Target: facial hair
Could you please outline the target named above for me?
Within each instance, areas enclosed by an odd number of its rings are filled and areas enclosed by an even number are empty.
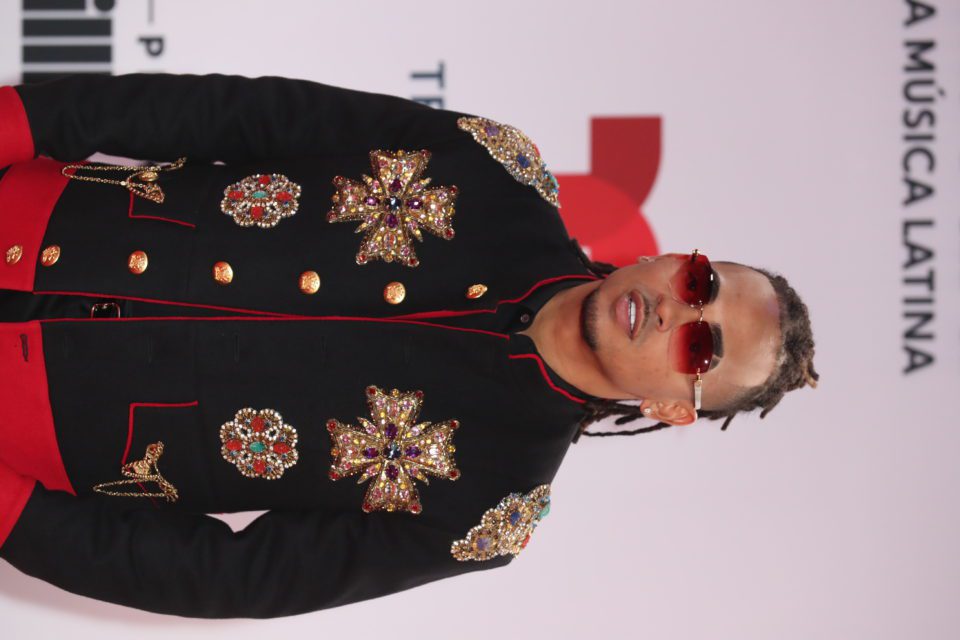
[[[599,314],[598,307],[598,296],[600,289],[598,286],[584,298],[581,305],[580,320],[581,333],[586,344],[595,352],[599,349],[599,332],[597,327]]]

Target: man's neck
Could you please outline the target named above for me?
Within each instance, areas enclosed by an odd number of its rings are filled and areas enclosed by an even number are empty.
[[[531,338],[546,364],[566,382],[591,395],[603,398],[621,398],[622,394],[606,381],[601,372],[599,360],[583,339],[580,319],[583,300],[601,283],[596,281],[564,289],[552,296],[537,313],[531,326],[520,333]]]

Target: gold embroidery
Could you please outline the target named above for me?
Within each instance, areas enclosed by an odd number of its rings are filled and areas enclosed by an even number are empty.
[[[388,393],[373,385],[366,388],[367,401],[372,421],[358,417],[359,426],[345,425],[334,419],[328,420],[327,428],[331,436],[333,462],[328,476],[333,480],[361,473],[358,484],[371,479],[362,506],[364,512],[405,510],[418,515],[423,509],[413,479],[429,484],[427,474],[452,480],[460,477],[452,455],[456,449],[452,443],[453,432],[460,426],[458,420],[449,420],[439,423],[417,422],[423,399],[422,391],[400,393],[396,388]]]
[[[271,228],[277,225],[281,219],[293,216],[298,210],[298,199],[301,193],[301,187],[281,174],[257,174],[245,177],[241,181],[229,185],[224,191],[224,197],[221,203],[221,212],[232,217],[236,224],[243,227],[257,226],[261,228]]]
[[[457,122],[460,129],[472,134],[475,140],[486,148],[490,155],[503,165],[518,182],[534,187],[541,196],[552,205],[559,208],[559,184],[544,162],[536,145],[521,131],[513,127],[484,118],[472,117],[460,117]]]
[[[159,497],[175,503],[178,498],[178,492],[174,486],[161,476],[157,467],[157,463],[165,448],[161,441],[147,446],[145,455],[143,459],[124,464],[121,473],[129,479],[101,483],[94,486],[93,490],[107,495],[116,496],[141,497]],[[129,485],[140,482],[151,482],[156,482],[161,489],[162,493],[130,492],[119,492],[104,490],[103,487],[112,486]]]
[[[479,561],[488,560],[498,556],[511,554],[515,556],[526,546],[532,533],[542,519],[548,515],[550,508],[550,485],[544,483],[525,495],[513,492],[505,498],[494,508],[487,510],[481,519],[481,523],[470,530],[465,538],[452,543],[451,550],[453,557],[460,561],[475,560]]]
[[[221,454],[226,461],[233,463],[244,476],[252,478],[279,479],[286,469],[296,464],[298,460],[298,452],[296,448],[298,437],[297,431],[292,427],[284,423],[282,417],[277,411],[270,409],[256,410],[249,407],[238,410],[233,420],[222,425],[220,429],[220,438],[222,443]]]
[[[370,153],[374,178],[363,174],[361,183],[337,175],[333,182],[338,191],[331,197],[334,205],[326,216],[329,222],[361,221],[355,232],[367,231],[355,259],[361,265],[378,258],[388,262],[398,261],[406,266],[415,267],[419,264],[413,245],[413,238],[422,242],[421,228],[448,241],[455,236],[451,220],[455,212],[454,203],[458,192],[455,186],[426,189],[431,179],[420,179],[430,157],[429,151],[410,152],[398,151],[394,153],[377,150]]]

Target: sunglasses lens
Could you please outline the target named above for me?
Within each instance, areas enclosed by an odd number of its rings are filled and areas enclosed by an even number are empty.
[[[685,258],[680,268],[673,277],[670,282],[671,289],[678,298],[687,304],[696,306],[709,303],[713,286],[713,270],[707,257],[701,253],[694,256]]]
[[[668,355],[673,366],[678,372],[690,374],[707,371],[713,356],[713,337],[708,324],[704,322],[692,322],[677,327],[672,333],[668,349]]]

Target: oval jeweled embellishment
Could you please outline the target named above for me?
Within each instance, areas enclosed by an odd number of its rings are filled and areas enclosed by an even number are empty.
[[[485,147],[492,157],[502,164],[513,177],[520,183],[531,186],[550,204],[559,208],[559,184],[544,162],[536,145],[519,129],[484,118],[474,117],[460,117],[457,122],[459,128],[471,134],[476,141]]]
[[[222,425],[220,429],[220,438],[222,443],[221,454],[224,459],[234,464],[243,475],[252,478],[279,479],[286,469],[295,465],[298,460],[298,452],[296,448],[298,437],[297,431],[292,427],[284,423],[282,417],[277,411],[270,409],[257,410],[250,408],[243,408],[236,413],[234,419]]]
[[[480,524],[470,529],[466,537],[452,543],[451,553],[455,559],[462,561],[472,560],[481,561],[508,554],[518,555],[529,541],[532,533],[542,519],[548,515],[550,508],[550,485],[546,484],[537,487],[527,494],[513,493],[502,499],[497,506],[486,511],[481,520]]]
[[[224,191],[224,197],[221,203],[221,209],[224,214],[231,216],[238,225],[244,227],[257,226],[261,228],[271,228],[277,225],[281,219],[295,215],[298,209],[298,199],[301,193],[301,187],[283,175],[275,174],[257,174],[245,177],[239,182],[229,185]]]

